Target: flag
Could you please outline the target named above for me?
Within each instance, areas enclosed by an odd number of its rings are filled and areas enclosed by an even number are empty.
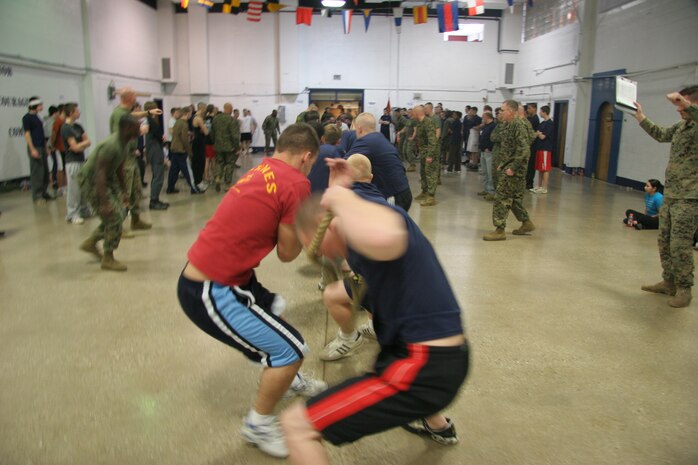
[[[358,6],[359,0],[352,0],[354,1],[354,5],[357,6]]]
[[[514,14],[514,0],[507,0],[510,9],[510,13]]]
[[[403,12],[403,8],[401,7],[394,7],[393,10],[394,22],[396,27],[396,31],[399,35],[401,32],[401,27]]]
[[[200,5],[205,6],[209,8],[213,6],[213,1],[211,0],[197,0],[197,3]]]
[[[450,32],[459,30],[458,11],[458,2],[454,1],[443,4],[437,4],[437,12],[439,32]]]
[[[241,4],[241,1],[239,0],[232,0],[231,4],[233,8],[240,8]]]
[[[267,8],[270,12],[275,13],[282,9],[286,7],[288,5],[276,3],[267,3]]]
[[[296,14],[296,25],[304,24],[311,27],[313,9],[309,7],[297,7]]]
[[[344,34],[349,34],[350,32],[352,20],[353,12],[353,10],[342,10],[342,15],[344,30]]]
[[[189,0],[181,0],[180,3],[181,8],[185,9],[188,8],[189,2]]]
[[[328,8],[325,8],[321,9],[321,17],[330,17],[329,12],[330,14],[330,10]]]
[[[481,14],[484,14],[484,0],[467,0],[468,15],[473,16]]]
[[[390,99],[389,97],[387,103],[386,107],[389,113],[393,112],[392,111],[390,100]]]
[[[426,5],[421,6],[413,7],[413,16],[414,24],[422,24],[427,23],[428,15],[428,10]]]
[[[222,11],[223,13],[230,14],[232,11],[232,5],[229,3],[224,3],[222,6]]]
[[[371,9],[364,9],[362,10],[364,18],[365,32],[368,30],[370,23],[372,11]]]
[[[248,4],[247,16],[247,20],[251,22],[261,22],[261,16],[263,7],[263,3],[259,1],[250,1]]]

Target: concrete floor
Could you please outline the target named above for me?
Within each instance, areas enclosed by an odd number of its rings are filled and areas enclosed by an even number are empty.
[[[506,242],[484,243],[480,236],[491,228],[491,204],[474,195],[480,188],[475,174],[444,175],[436,208],[421,209],[416,204],[410,212],[434,244],[461,303],[473,351],[472,370],[461,396],[447,411],[457,424],[461,443],[447,448],[396,429],[341,448],[328,447],[335,464],[559,465],[564,464],[693,465],[698,463],[698,320],[696,305],[678,310],[667,306],[665,297],[643,293],[639,286],[661,278],[655,232],[626,229],[619,222],[626,207],[643,208],[642,194],[599,182],[554,172],[548,196],[526,196],[525,202],[538,229],[531,237],[510,236]],[[238,428],[256,389],[258,370],[234,351],[207,336],[190,323],[178,306],[174,288],[187,250],[221,197],[211,191],[202,196],[162,196],[173,204],[169,211],[146,213],[155,227],[123,242],[116,255],[130,266],[125,275],[100,271],[98,263],[76,247],[98,221],[92,218],[83,227],[65,224],[65,199],[35,208],[27,192],[0,195],[0,228],[9,231],[0,248],[0,465],[188,464],[281,464],[242,442]],[[317,359],[317,350],[334,335],[316,288],[317,274],[303,258],[285,265],[271,255],[257,271],[262,283],[285,295],[290,304],[289,319],[300,329],[313,350],[304,368],[333,384],[368,367],[377,346],[365,345],[358,356],[325,365]],[[410,172],[415,192],[418,176]],[[246,168],[260,159],[246,160]]]

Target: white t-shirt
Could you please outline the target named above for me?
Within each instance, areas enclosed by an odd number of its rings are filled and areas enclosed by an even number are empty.
[[[247,115],[249,116],[244,116],[240,118],[240,128],[241,133],[251,133],[252,131],[252,123],[253,119],[251,115]]]

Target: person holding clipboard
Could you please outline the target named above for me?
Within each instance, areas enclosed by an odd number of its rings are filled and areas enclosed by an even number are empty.
[[[698,226],[698,84],[667,95],[667,99],[675,106],[681,117],[681,121],[667,128],[660,127],[646,117],[640,104],[634,101],[636,109],[635,117],[644,131],[659,142],[671,142],[670,155],[665,177],[664,204],[659,213],[659,229],[658,244],[663,272],[662,281],[653,285],[642,286],[643,290],[672,296],[668,303],[672,307],[679,308],[689,306],[692,297],[691,291],[694,281],[693,236]]]

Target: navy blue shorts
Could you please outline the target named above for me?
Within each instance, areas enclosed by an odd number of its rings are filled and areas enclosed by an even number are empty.
[[[303,358],[309,349],[299,332],[288,323],[270,311],[275,295],[262,286],[254,276],[246,286],[226,286],[211,281],[197,282],[180,275],[178,286],[178,295],[181,306],[187,316],[202,330],[216,339],[240,351],[250,360],[269,367],[287,366]]]

